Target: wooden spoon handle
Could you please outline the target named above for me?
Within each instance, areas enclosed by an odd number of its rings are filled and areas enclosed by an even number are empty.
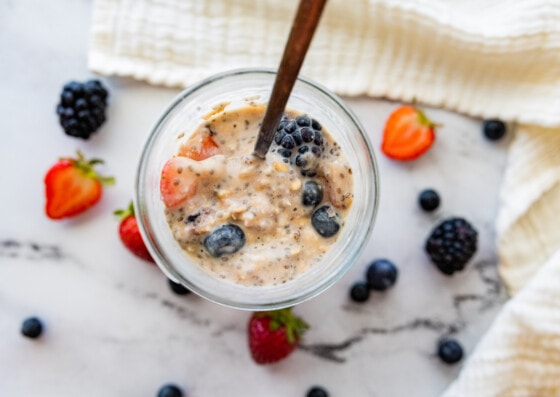
[[[288,38],[266,111],[258,136],[254,151],[254,155],[264,159],[272,142],[278,124],[284,111],[287,102],[296,80],[313,36],[320,19],[326,0],[301,0]]]

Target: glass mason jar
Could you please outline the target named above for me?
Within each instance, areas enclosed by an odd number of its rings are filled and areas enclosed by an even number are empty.
[[[378,205],[378,170],[370,142],[361,124],[340,98],[314,82],[301,77],[296,82],[287,105],[287,109],[307,114],[319,121],[341,147],[351,165],[354,181],[354,200],[336,241],[324,255],[323,260],[292,280],[283,284],[264,286],[248,286],[221,279],[200,266],[184,251],[173,237],[165,217],[165,206],[160,197],[160,174],[165,162],[177,152],[179,134],[193,132],[203,121],[203,117],[219,104],[229,102],[227,110],[245,106],[248,97],[254,102],[267,104],[275,78],[275,71],[263,69],[242,69],[219,74],[202,81],[183,91],[169,106],[154,126],[141,155],[136,181],[135,204],[139,226],[144,240],[155,261],[168,278],[183,285],[195,293],[211,301],[233,308],[249,310],[271,310],[292,306],[314,297],[325,290],[343,276],[355,262],[369,239]]]

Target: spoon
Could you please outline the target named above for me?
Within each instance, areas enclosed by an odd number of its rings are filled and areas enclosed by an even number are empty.
[[[325,4],[327,0],[300,0],[298,8],[283,54],[273,87],[271,95],[257,139],[254,151],[255,156],[264,159],[272,142],[278,124],[285,109],[286,104],[296,80],[318,23]]]

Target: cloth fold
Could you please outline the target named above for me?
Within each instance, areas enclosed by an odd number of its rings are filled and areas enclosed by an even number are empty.
[[[459,377],[442,397],[474,396],[479,397],[514,396],[525,397],[532,396],[545,397],[560,396],[560,334],[559,330],[560,320],[560,249],[548,261],[522,291],[506,304],[490,329],[478,345]]]
[[[467,361],[459,377],[442,397],[475,396],[479,397],[512,396],[524,397],[533,396],[545,397],[560,396],[560,230],[557,219],[560,209],[560,128],[548,129],[532,126],[518,126],[514,140],[511,144],[506,171],[501,189],[500,209],[497,224],[500,274],[510,293],[515,294],[502,310]]]
[[[560,211],[560,128],[544,128],[536,126],[518,126],[514,140],[509,148],[508,161],[501,189],[500,208],[496,226],[498,237],[498,249],[500,260],[500,273],[510,294],[515,294],[533,277],[540,267],[544,263],[556,252],[560,250],[560,227],[556,220]]]
[[[500,198],[501,204],[496,225],[501,276],[513,297],[504,308],[465,365],[459,377],[445,393],[445,397],[476,396],[560,396],[560,231],[556,219],[560,209],[560,0],[352,0],[330,0],[301,72],[341,95],[369,95],[442,107],[477,117],[496,117],[518,125],[510,150]],[[91,69],[102,74],[127,76],[161,85],[184,87],[217,72],[244,67],[277,67],[298,0],[97,0],[95,4],[88,63]]]
[[[548,126],[560,125],[560,2],[555,0],[384,0],[330,0],[302,69],[303,74],[344,95],[368,95],[410,101],[415,98],[428,105],[439,106],[480,117],[498,117],[505,120]],[[89,68],[99,73],[129,76],[156,84],[171,86],[187,86],[209,75],[229,69],[248,67],[277,67],[297,4],[297,0],[189,0],[97,0],[94,11],[89,59]]]

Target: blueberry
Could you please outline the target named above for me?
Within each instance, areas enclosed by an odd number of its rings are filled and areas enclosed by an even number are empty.
[[[305,206],[310,206],[314,207],[318,205],[322,201],[323,197],[323,191],[321,185],[314,181],[306,181],[303,187],[302,198],[302,204]],[[297,162],[297,156],[296,159]]]
[[[303,154],[309,151],[309,146],[305,145],[298,147],[298,153]]]
[[[453,364],[458,362],[462,359],[463,355],[463,349],[461,345],[455,340],[451,339],[447,339],[440,342],[438,346],[438,355],[442,361],[448,364]]]
[[[495,141],[501,139],[505,135],[506,131],[506,127],[504,123],[500,120],[494,119],[490,119],[483,122],[483,132],[486,138],[490,140]]]
[[[183,393],[181,389],[177,386],[173,384],[168,384],[161,387],[157,395],[157,397],[183,397]]]
[[[431,189],[425,189],[419,194],[418,200],[420,207],[425,211],[429,212],[433,211],[439,207],[440,203],[440,198],[438,194],[435,190]]]
[[[351,287],[350,291],[350,295],[351,299],[355,302],[360,303],[366,302],[369,298],[370,294],[370,291],[367,284],[363,282],[357,282]]]
[[[315,386],[308,390],[306,397],[328,397],[328,392],[323,388],[319,386]]]
[[[181,284],[175,282],[169,279],[168,278],[168,283],[171,290],[177,295],[186,295],[192,292]]]
[[[283,148],[279,148],[277,151],[277,153],[281,155],[283,157],[287,158],[291,157],[292,153],[291,151]]]
[[[288,149],[292,149],[296,146],[295,141],[293,137],[289,135],[285,135],[282,139],[280,144],[283,148]]]
[[[298,126],[310,126],[311,124],[311,120],[306,116],[297,116],[295,120]]]
[[[309,143],[313,141],[315,137],[315,133],[312,129],[307,127],[303,127],[300,131],[303,142]]]
[[[321,153],[321,148],[317,147],[318,146],[314,146],[311,148],[311,152],[316,156],[319,157]]]
[[[374,290],[381,291],[385,290],[394,285],[397,279],[398,273],[397,267],[393,263],[386,259],[379,259],[372,262],[368,267],[366,271],[366,278],[369,288]]]
[[[338,222],[337,215],[333,208],[328,205],[324,205],[313,212],[311,219],[311,223],[314,228],[321,236],[326,238],[334,236],[338,232],[340,228],[340,224]]]
[[[21,331],[22,335],[33,339],[37,338],[42,334],[43,328],[42,322],[36,317],[31,317],[24,320],[22,324]]]
[[[216,229],[204,239],[204,246],[211,255],[215,257],[232,254],[240,250],[244,245],[246,241],[245,235],[243,231],[239,226],[232,224],[226,224]]]

